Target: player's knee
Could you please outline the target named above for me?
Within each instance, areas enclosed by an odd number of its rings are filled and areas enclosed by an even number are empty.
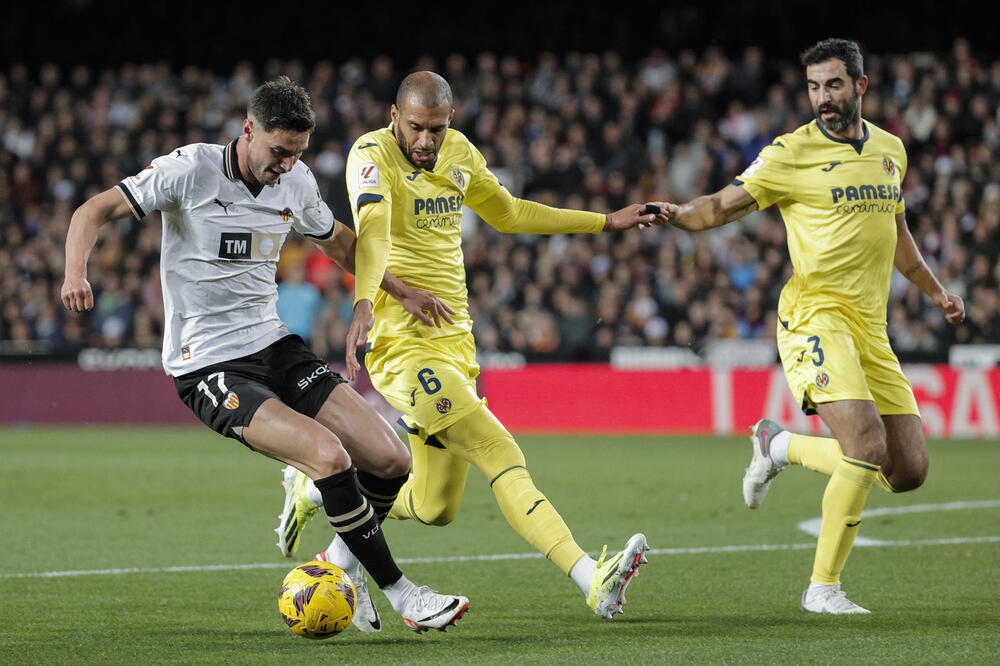
[[[894,493],[912,491],[922,486],[927,477],[929,466],[929,458],[922,431],[917,433],[917,439],[908,442],[903,446],[897,442],[892,448],[895,453],[881,467],[886,481]]]
[[[414,508],[420,521],[433,526],[445,526],[453,522],[457,515],[458,508],[447,504],[440,504],[438,505]]]
[[[446,508],[433,516],[429,522],[432,526],[445,526],[453,522],[457,515],[457,511]]]
[[[305,462],[319,474],[316,478],[325,478],[349,469],[352,463],[350,456],[336,438],[329,439],[325,438],[320,441],[313,442],[309,448],[311,459]]]
[[[453,522],[457,515],[461,501],[461,494],[435,493],[424,494],[416,491],[402,493],[397,501],[402,501],[406,512],[410,517],[425,525],[444,526]],[[464,489],[464,482],[461,487]]]
[[[473,461],[477,467],[492,483],[497,475],[512,469],[526,467],[526,460],[522,451],[512,436],[504,429],[487,433],[474,449],[478,454]]]
[[[366,464],[365,471],[381,479],[393,479],[407,476],[410,471],[410,459],[408,455],[403,455],[380,459],[376,462],[370,462]]]
[[[927,477],[928,469],[927,464],[924,465],[907,467],[894,471],[887,476],[888,481],[895,493],[908,492],[916,489],[922,486]]]
[[[408,449],[393,435],[393,440],[379,449],[379,454],[374,462],[369,465],[368,471],[374,475],[385,479],[398,478],[406,475],[410,472],[411,460]]]
[[[383,478],[396,478],[406,476],[410,470],[411,460],[408,454],[405,450],[395,455],[386,463],[382,470],[382,474],[377,474]]]
[[[899,493],[911,491],[920,487],[923,483],[926,477],[922,477],[917,475],[912,475],[900,478],[896,477],[891,477],[889,481],[895,493]]]

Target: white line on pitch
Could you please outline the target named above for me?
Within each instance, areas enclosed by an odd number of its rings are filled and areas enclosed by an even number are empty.
[[[130,568],[22,573],[0,573],[0,579],[29,578],[51,578],[81,576],[220,571],[230,571],[264,569],[285,569],[292,565],[291,561],[273,563],[227,564],[137,568]],[[649,555],[675,555],[731,553],[763,551],[800,550],[815,548],[815,542],[786,544],[762,544],[650,549]],[[411,564],[498,561],[542,558],[541,553],[509,553],[503,554],[411,558],[401,558],[396,561],[400,564]],[[885,541],[865,547],[901,547],[1000,543],[1000,536],[983,536],[912,540]]]
[[[945,503],[909,505],[894,507],[884,507],[864,510],[861,515],[862,520],[890,515],[902,515],[916,513],[991,508],[1000,507],[1000,498],[991,500],[969,501],[957,501]],[[818,537],[822,522],[822,517],[816,517],[798,523],[797,527],[810,536]],[[855,546],[866,546],[893,545],[897,542],[858,535],[855,541]]]

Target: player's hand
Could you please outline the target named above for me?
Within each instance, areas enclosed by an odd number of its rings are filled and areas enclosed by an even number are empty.
[[[659,207],[654,204],[633,204],[606,216],[603,232],[618,231],[632,228],[640,225],[647,226],[653,223],[660,212]]]
[[[61,299],[65,307],[69,310],[75,312],[81,312],[91,310],[94,306],[94,298],[91,286],[87,280],[83,278],[71,278],[67,277],[64,281],[61,291]]]
[[[678,204],[660,201],[654,201],[645,205],[650,206],[656,206],[661,210],[656,215],[652,224],[659,226],[667,226],[671,225],[679,211],[680,207]]]
[[[347,333],[345,358],[347,377],[348,381],[354,381],[360,368],[360,364],[357,359],[357,349],[364,346],[367,340],[367,336],[374,323],[374,316],[372,312],[372,303],[368,300],[361,300],[356,304],[353,318]]]
[[[943,291],[934,298],[936,304],[944,311],[947,321],[951,324],[956,325],[962,323],[965,318],[965,307],[962,298],[947,291]]]
[[[450,315],[457,313],[434,294],[426,290],[411,287],[402,297],[398,299],[400,303],[407,312],[416,317],[424,324],[430,326],[441,327],[441,319],[450,324],[455,324]]]

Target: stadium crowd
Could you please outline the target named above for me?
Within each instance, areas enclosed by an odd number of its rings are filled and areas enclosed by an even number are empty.
[[[243,62],[226,76],[193,65],[178,70],[167,64],[128,64],[115,69],[8,66],[0,75],[0,351],[70,353],[83,348],[159,348],[163,324],[159,279],[159,214],[106,226],[89,265],[97,306],[88,316],[70,315],[60,305],[63,243],[74,207],[177,146],[195,142],[226,143],[238,134],[249,94],[263,80],[285,72],[308,87],[317,111],[317,129],[304,159],[312,168],[338,218],[350,220],[344,177],[345,153],[358,135],[386,124],[398,81],[410,70],[433,68],[451,81],[457,102],[453,126],[476,142],[502,182],[515,194],[556,206],[604,211],[647,200],[686,200],[726,185],[776,136],[813,119],[799,64],[789,59],[774,59],[756,47],[731,55],[713,45],[699,53],[654,51],[634,63],[611,53],[543,54],[530,61],[486,53],[398,64],[386,57],[314,64],[272,61],[259,68]],[[773,207],[732,226],[693,236],[674,229],[649,229],[612,236],[511,236],[497,233],[467,210],[463,226],[468,284],[477,340],[482,351],[519,352],[529,360],[606,361],[613,346],[681,346],[700,351],[711,338],[772,338],[779,290],[791,271],[782,221]],[[898,274],[894,277],[888,322],[890,337],[900,357],[940,358],[953,343],[1000,343],[1000,60],[981,60],[961,38],[948,53],[867,54],[866,68],[871,84],[863,102],[863,116],[902,138],[910,156],[904,187],[909,225],[929,264],[949,290],[967,299],[968,322],[953,329],[919,291]],[[289,327],[331,360],[341,358],[351,312],[353,279],[298,236],[287,240],[279,266],[279,310]]]

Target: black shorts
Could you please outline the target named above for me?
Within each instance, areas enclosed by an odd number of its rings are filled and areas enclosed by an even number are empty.
[[[201,421],[220,434],[235,439],[248,446],[242,435],[243,428],[248,425],[259,406],[268,398],[277,398],[296,411],[308,417],[314,417],[335,387],[347,381],[340,375],[332,371],[326,363],[310,351],[298,335],[289,335],[254,354],[208,366],[173,379],[180,398],[198,417]]]

